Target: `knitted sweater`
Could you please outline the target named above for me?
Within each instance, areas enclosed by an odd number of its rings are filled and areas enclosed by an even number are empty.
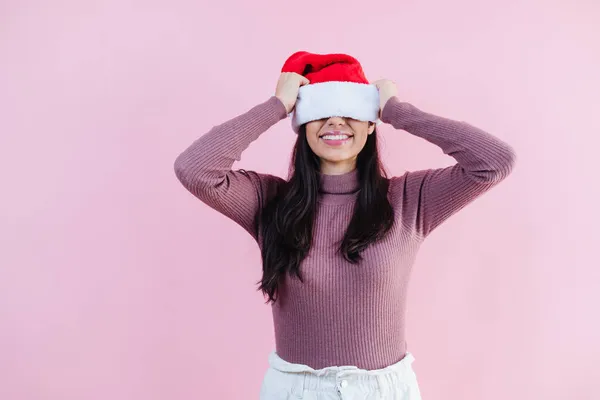
[[[393,96],[383,108],[381,120],[438,146],[457,161],[453,166],[405,173],[391,178],[388,195],[395,214],[394,226],[385,237],[362,252],[363,259],[358,265],[347,262],[340,254],[336,245],[343,236],[350,221],[359,188],[357,170],[341,175],[320,175],[321,187],[311,249],[301,266],[304,282],[288,276],[281,284],[278,301],[272,305],[277,354],[286,361],[308,365],[316,369],[332,366],[352,365],[365,369],[379,369],[401,360],[406,355],[405,322],[408,284],[416,254],[423,240],[446,219],[505,178],[511,172],[515,158],[513,149],[497,138],[469,124],[433,115]],[[236,222],[261,243],[256,217],[284,180],[273,175],[232,170],[232,166],[248,146],[273,125],[288,116],[279,98],[273,97],[229,121],[216,126],[189,146],[175,161],[176,175],[183,185],[205,204]]]

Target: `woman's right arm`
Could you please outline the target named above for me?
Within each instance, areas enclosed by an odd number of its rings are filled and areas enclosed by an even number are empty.
[[[242,152],[263,133],[279,121],[287,117],[287,109],[278,97],[273,96],[266,101],[232,119],[215,127],[195,141],[176,158],[174,165],[176,176],[186,189],[207,205],[239,224],[255,238],[257,238],[256,215],[264,205],[266,197],[272,194],[282,179],[271,175],[260,174],[251,171],[231,170],[235,161],[240,160]]]

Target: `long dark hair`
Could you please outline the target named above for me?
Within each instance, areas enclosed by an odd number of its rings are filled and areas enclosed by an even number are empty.
[[[307,143],[305,126],[301,126],[292,154],[288,181],[280,187],[278,192],[262,211],[259,223],[263,241],[261,248],[263,264],[263,275],[258,287],[268,298],[267,302],[276,302],[280,280],[288,273],[303,281],[300,269],[300,265],[309,252],[312,243],[314,218],[316,213],[320,182],[319,178],[320,160]],[[393,225],[394,213],[387,196],[389,183],[379,156],[375,130],[368,138],[364,147],[357,157],[357,165],[360,188],[353,215],[339,249],[344,258],[351,263],[357,264],[361,259],[361,251],[384,236]]]

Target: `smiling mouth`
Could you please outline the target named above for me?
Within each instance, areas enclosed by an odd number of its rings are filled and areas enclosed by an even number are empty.
[[[338,131],[329,131],[319,136],[320,139],[332,141],[343,141],[349,139],[353,137],[353,135],[349,133]]]

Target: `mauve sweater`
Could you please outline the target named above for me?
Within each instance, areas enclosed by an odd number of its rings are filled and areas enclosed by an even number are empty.
[[[277,354],[286,361],[308,365],[316,369],[332,366],[353,365],[365,369],[379,369],[401,360],[406,355],[405,324],[408,284],[416,254],[423,240],[446,219],[498,183],[511,172],[515,158],[513,149],[497,138],[469,124],[426,113],[393,96],[383,108],[381,121],[435,144],[458,162],[454,166],[405,173],[391,178],[388,196],[394,210],[395,222],[386,237],[363,251],[360,264],[350,264],[338,253],[337,246],[349,223],[359,188],[356,170],[342,175],[320,175],[321,186],[311,250],[301,266],[304,282],[289,276],[282,282],[278,300],[272,306]],[[274,124],[287,117],[285,106],[274,96],[244,113],[217,126],[198,139],[175,160],[176,176],[189,191],[210,207],[236,222],[252,235],[260,247],[261,241],[256,217],[284,180],[272,175],[232,170],[233,165],[247,147]]]

